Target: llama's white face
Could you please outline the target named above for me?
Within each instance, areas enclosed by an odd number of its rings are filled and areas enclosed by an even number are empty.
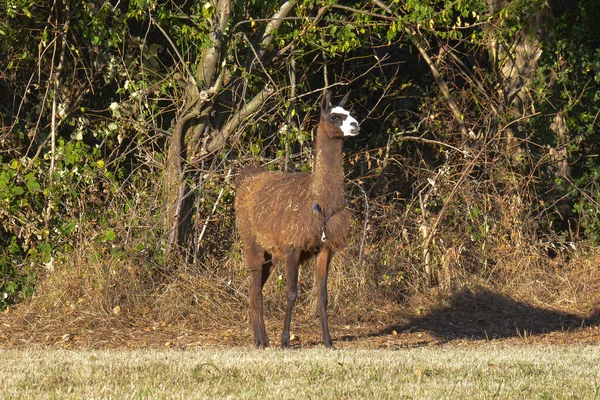
[[[360,130],[359,125],[357,120],[351,116],[349,112],[340,106],[337,106],[331,109],[330,114],[331,121],[338,126],[343,133],[343,136],[354,136],[358,135]]]

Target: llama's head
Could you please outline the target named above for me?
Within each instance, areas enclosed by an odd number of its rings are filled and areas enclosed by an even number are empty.
[[[328,90],[324,95],[321,107],[321,124],[324,124],[325,130],[327,134],[330,138],[336,138],[340,139],[346,136],[357,136],[360,130],[357,120],[351,116],[349,112],[343,108],[349,97],[349,92],[345,95],[338,105],[334,107],[331,103],[331,94]]]

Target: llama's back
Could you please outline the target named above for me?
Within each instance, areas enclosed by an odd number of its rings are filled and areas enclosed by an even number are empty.
[[[239,172],[235,180],[235,185],[236,187],[240,187],[243,183],[244,180],[253,176],[263,173],[268,172],[268,171],[265,167],[259,166],[246,166]]]
[[[304,173],[294,173],[272,172],[267,171],[246,174],[237,187],[235,203],[237,226],[244,241],[254,240],[268,251],[278,254],[284,254],[292,247],[304,250],[316,249],[322,246],[321,238],[323,222],[323,217],[313,210],[315,201],[310,190],[310,174]],[[344,208],[327,223],[333,228],[337,226],[348,225],[349,215]]]

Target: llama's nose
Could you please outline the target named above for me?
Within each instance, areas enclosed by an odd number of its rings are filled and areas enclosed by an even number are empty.
[[[354,134],[358,134],[360,130],[360,128],[358,122],[353,122],[350,124],[351,128],[351,129]]]

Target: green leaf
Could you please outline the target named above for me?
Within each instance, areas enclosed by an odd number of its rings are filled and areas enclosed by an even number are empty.
[[[214,14],[215,10],[215,7],[210,3],[212,2],[206,2],[202,8],[202,13],[204,18],[207,19],[211,19]]]
[[[107,230],[105,234],[105,241],[111,241],[115,240],[116,236],[116,235],[113,229],[111,228]]]
[[[38,191],[42,188],[41,187],[38,181],[34,178],[33,178],[27,181],[28,192],[33,193]]]
[[[260,152],[261,148],[260,147],[257,143],[253,143],[250,147],[250,151],[252,152],[254,156],[257,156]]]
[[[62,226],[60,228],[61,233],[65,236],[67,236],[71,234],[75,229],[77,226],[77,221],[72,221],[62,224]]]
[[[44,262],[46,262],[50,261],[51,256],[52,252],[52,246],[48,243],[42,243],[38,244],[37,248]]]

